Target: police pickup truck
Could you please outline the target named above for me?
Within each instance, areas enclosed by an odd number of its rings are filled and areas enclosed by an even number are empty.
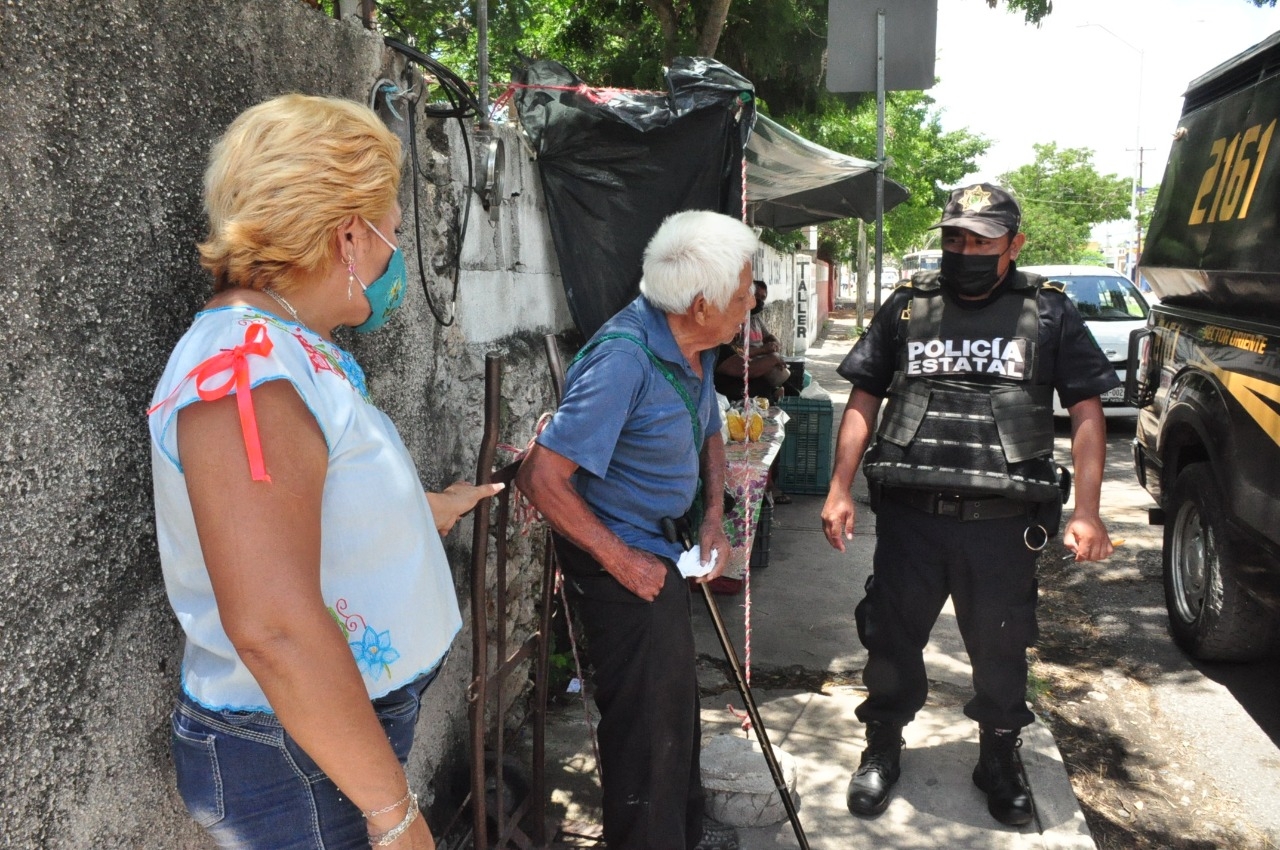
[[[1275,653],[1280,635],[1280,137],[1280,32],[1190,82],[1141,259],[1142,272],[1159,298],[1145,328],[1132,332],[1125,394],[1139,410],[1134,452],[1137,479],[1157,501],[1150,521],[1164,525],[1163,566],[1165,594],[1173,638],[1192,657],[1242,661]]]

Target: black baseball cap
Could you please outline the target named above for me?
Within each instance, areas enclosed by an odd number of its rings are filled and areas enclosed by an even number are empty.
[[[1013,196],[1000,187],[987,183],[979,183],[953,190],[945,206],[941,221],[930,229],[945,227],[958,227],[991,238],[1016,234],[1020,226],[1021,214],[1020,208]]]

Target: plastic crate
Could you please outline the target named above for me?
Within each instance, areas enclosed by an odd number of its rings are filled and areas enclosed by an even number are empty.
[[[759,516],[755,529],[750,561],[750,565],[752,569],[768,567],[773,506],[768,498],[762,501]]]
[[[833,408],[830,401],[785,397],[778,404],[788,415],[778,469],[778,483],[782,490],[789,493],[810,494],[826,494],[830,479]]]

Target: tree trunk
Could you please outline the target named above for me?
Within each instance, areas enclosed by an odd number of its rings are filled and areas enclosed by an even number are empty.
[[[653,11],[659,23],[664,42],[664,50],[663,63],[669,65],[675,54],[677,42],[677,32],[678,14],[674,6],[673,0],[644,0],[645,4]],[[728,0],[717,0],[727,4]]]
[[[707,11],[697,43],[697,55],[707,57],[714,57],[718,47],[718,43],[724,28],[731,0],[712,0]]]

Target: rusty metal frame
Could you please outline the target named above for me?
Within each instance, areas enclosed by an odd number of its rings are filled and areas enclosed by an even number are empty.
[[[470,794],[473,822],[473,846],[477,848],[547,848],[545,754],[548,654],[553,587],[553,564],[549,535],[545,546],[539,627],[509,652],[510,637],[507,630],[507,531],[514,478],[520,466],[518,461],[494,472],[500,425],[502,356],[491,352],[486,356],[484,422],[476,476],[477,483],[500,482],[508,485],[496,498],[496,514],[489,499],[478,504],[474,520],[471,581],[473,675],[468,694],[471,737],[472,780]],[[505,682],[525,659],[534,662],[535,692],[531,709],[532,731],[530,793],[504,818],[501,805],[507,798],[503,768],[507,745],[502,713]],[[492,592],[487,584],[490,529],[495,532],[495,577]],[[496,802],[497,828],[491,844],[485,802],[491,793]],[[486,710],[492,702],[497,708],[496,732],[490,743]],[[494,615],[492,641],[489,632],[491,595]],[[486,760],[487,751],[494,754],[492,773]]]
[[[509,485],[493,500],[485,500],[477,506],[474,519],[471,574],[473,673],[468,692],[470,731],[471,786],[467,797],[472,811],[472,846],[478,850],[518,848],[522,850],[550,850],[569,846],[556,840],[563,835],[599,842],[603,838],[598,825],[564,821],[554,831],[548,828],[546,810],[549,799],[545,777],[546,721],[548,690],[550,623],[554,603],[556,564],[550,532],[545,534],[539,627],[509,653],[510,637],[507,631],[507,544],[510,507],[519,460],[494,471],[500,429],[502,356],[491,352],[485,360],[484,424],[477,462],[476,483],[501,482]],[[507,796],[503,772],[507,746],[501,714],[505,682],[521,663],[531,658],[534,665],[535,689],[531,711],[530,794],[507,816],[499,818],[495,834],[491,837],[485,804],[491,796],[500,806]],[[556,405],[563,396],[564,370],[555,334],[543,338]],[[494,584],[490,589],[487,580],[491,530],[495,539]],[[498,707],[496,731],[491,740],[486,710],[491,703]],[[490,636],[490,610],[494,621]]]

